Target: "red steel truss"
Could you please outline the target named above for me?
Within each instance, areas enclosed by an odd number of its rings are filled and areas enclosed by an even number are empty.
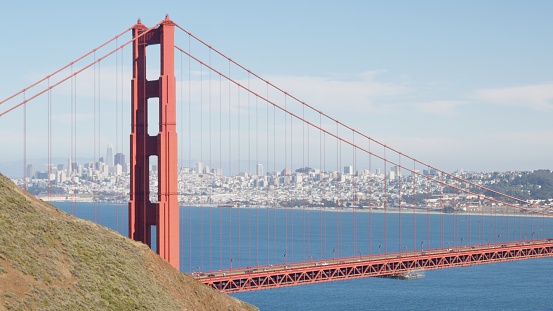
[[[176,95],[174,69],[174,23],[167,17],[157,28],[149,29],[139,22],[133,28],[133,49],[132,110],[131,139],[130,143],[131,155],[129,218],[129,234],[132,239],[143,242],[152,247],[152,226],[155,226],[157,253],[179,270],[179,224],[177,148],[176,117]],[[146,77],[146,46],[160,44],[160,76],[158,80],[148,81]],[[155,136],[148,136],[148,98],[159,98],[159,133]],[[149,156],[157,156],[158,180],[158,198],[157,203],[150,202],[149,177]]]
[[[324,262],[323,260],[302,263],[291,266],[281,266],[277,267],[267,266],[238,270],[217,271],[196,277],[199,281],[223,292],[231,293],[324,282],[366,277],[401,275],[413,270],[430,270],[474,265],[553,256],[553,240],[534,241],[530,243],[514,244],[495,244],[466,247],[455,249],[442,249],[430,250],[426,252],[379,255],[368,257],[352,257],[335,261]]]

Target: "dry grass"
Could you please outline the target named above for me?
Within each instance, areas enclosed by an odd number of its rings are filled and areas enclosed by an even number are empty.
[[[48,204],[34,198],[15,186],[10,180],[0,174],[0,310],[256,310],[255,307],[216,291],[179,272],[144,245],[124,237],[113,231],[90,222],[76,218]]]

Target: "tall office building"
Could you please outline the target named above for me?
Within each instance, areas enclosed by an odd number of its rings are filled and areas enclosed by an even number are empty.
[[[29,178],[33,178],[35,174],[34,168],[33,164],[28,164],[27,167],[26,177]]]
[[[349,175],[353,175],[353,166],[349,165],[350,166],[344,166],[344,170],[343,173]]]
[[[122,169],[122,172],[127,172],[127,166],[125,160],[125,155],[122,153],[116,153],[115,156],[114,161],[114,165],[121,165]]]
[[[282,176],[287,176],[291,175],[291,169],[287,167],[283,169],[281,173]]]
[[[108,144],[106,154],[106,163],[108,167],[109,168],[114,166],[114,157],[113,148],[112,144]]]
[[[257,176],[263,176],[263,164],[257,164]]]
[[[392,166],[394,167],[391,167],[390,171],[393,171],[396,177],[402,177],[401,171],[400,167],[396,166]]]
[[[203,166],[202,162],[197,162],[196,165],[196,170],[197,174],[203,174]]]

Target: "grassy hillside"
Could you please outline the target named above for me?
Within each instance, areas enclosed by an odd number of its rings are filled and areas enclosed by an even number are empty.
[[[255,307],[216,291],[179,272],[141,243],[133,241],[97,224],[76,218],[27,194],[0,173],[0,310],[257,310]]]

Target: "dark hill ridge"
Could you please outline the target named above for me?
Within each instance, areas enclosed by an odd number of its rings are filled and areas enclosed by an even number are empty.
[[[0,174],[0,310],[258,310],[255,307],[212,289],[179,272],[144,245],[126,238],[111,230],[88,221],[76,218],[46,203],[31,196]]]

